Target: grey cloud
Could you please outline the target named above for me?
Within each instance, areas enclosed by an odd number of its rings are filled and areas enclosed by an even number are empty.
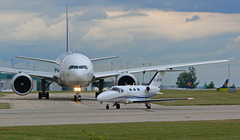
[[[195,21],[200,19],[201,18],[197,15],[193,16],[192,18],[188,18],[184,21],[189,22]]]
[[[85,12],[81,15],[75,15],[75,20],[78,21],[88,21],[96,19],[103,19],[107,18],[107,14],[106,13],[103,9],[99,8],[93,8],[91,9],[90,9]]]
[[[146,16],[148,15],[140,12],[134,11],[136,12],[130,12],[126,14],[122,15],[115,16],[112,18],[118,18],[125,17],[138,16]]]

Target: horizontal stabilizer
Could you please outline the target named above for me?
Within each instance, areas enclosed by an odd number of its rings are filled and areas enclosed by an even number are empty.
[[[39,61],[46,62],[55,64],[60,65],[57,61],[53,60],[44,59],[38,58],[27,57],[19,56],[14,56],[17,58],[25,59]]]
[[[109,59],[119,58],[119,56],[111,56],[109,57],[96,58],[90,60],[93,62],[94,61],[97,61]]]

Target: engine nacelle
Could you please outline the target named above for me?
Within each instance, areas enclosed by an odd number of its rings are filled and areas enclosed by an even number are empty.
[[[31,77],[28,74],[24,73],[18,73],[20,74],[16,74],[12,79],[11,82],[11,86],[14,92],[19,95],[23,96],[29,94],[32,90],[33,86],[33,82]]]
[[[120,74],[119,74],[116,80],[116,85],[132,85],[137,83],[137,81],[135,77],[134,76],[134,75],[126,73],[122,73]]]

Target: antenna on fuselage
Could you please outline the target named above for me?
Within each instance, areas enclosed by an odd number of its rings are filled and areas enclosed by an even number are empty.
[[[68,8],[66,5],[66,43],[67,51],[66,49],[67,53],[71,54],[70,44],[69,39],[70,41],[69,36],[69,28],[68,15]]]

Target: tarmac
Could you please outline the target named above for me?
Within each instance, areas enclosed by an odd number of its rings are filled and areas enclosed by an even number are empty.
[[[240,106],[238,105],[205,106],[165,106],[154,104],[152,104],[152,109],[146,109],[145,104],[121,104],[121,108],[117,109],[111,105],[109,110],[105,110],[105,104],[102,104],[97,101],[87,101],[75,102],[71,99],[73,99],[74,93],[50,93],[50,100],[43,99],[39,100],[37,94],[30,94],[26,96],[19,96],[15,94],[6,94],[6,96],[0,97],[0,103],[9,103],[12,109],[0,109],[0,126],[15,126],[38,125],[49,125],[72,124],[106,123],[114,123],[137,122],[150,122],[173,121],[188,121],[213,120],[240,119]],[[93,93],[82,93],[82,97],[89,98],[93,98],[95,94]]]

